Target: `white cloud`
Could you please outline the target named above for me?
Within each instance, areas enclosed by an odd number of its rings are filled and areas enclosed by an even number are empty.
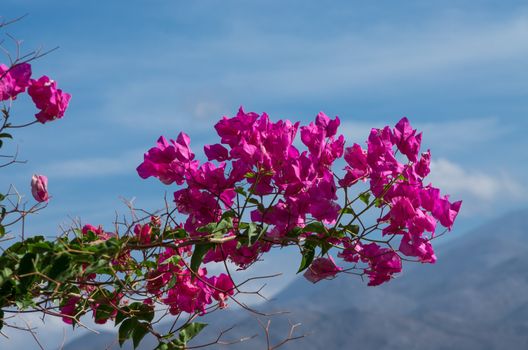
[[[498,139],[513,131],[511,126],[500,122],[499,118],[487,117],[482,118],[462,119],[442,122],[417,123],[415,127],[419,130],[423,132],[425,142],[432,147],[436,147],[448,150],[453,150],[462,149],[471,146],[475,146],[480,143],[493,141]]]
[[[528,51],[528,18],[524,15],[498,23],[440,23],[416,30],[409,31],[389,27],[384,30],[363,32],[359,34],[345,33],[332,39],[307,37],[299,38],[292,35],[268,35],[249,29],[235,33],[232,37],[223,38],[212,47],[225,48],[242,56],[261,52],[274,63],[258,65],[250,72],[241,69],[225,73],[223,81],[230,86],[242,85],[247,86],[248,81],[258,82],[260,88],[265,88],[278,95],[315,96],[330,95],[348,88],[361,88],[379,86],[403,78],[412,78],[414,83],[439,78],[444,79],[446,70],[451,71],[481,64],[524,57]]]
[[[46,174],[49,178],[73,178],[100,177],[114,175],[127,174],[134,170],[141,161],[144,151],[137,150],[133,152],[129,151],[123,154],[117,155],[110,157],[101,157],[67,160],[49,164],[42,169],[42,173]]]
[[[446,159],[440,159],[431,162],[431,173],[427,180],[431,181],[435,187],[441,188],[444,193],[449,193],[455,198],[465,198],[469,195],[474,199],[488,203],[500,198],[517,200],[523,197],[526,192],[522,186],[505,173],[498,173],[490,174],[479,171],[465,169],[461,166]]]
[[[235,27],[231,33],[200,41],[192,44],[176,37],[166,45],[164,56],[156,58],[156,70],[152,69],[152,61],[135,52],[128,63],[110,56],[102,66],[110,72],[135,71],[136,75],[132,79],[122,79],[106,85],[101,93],[105,96],[102,115],[113,116],[109,120],[128,127],[143,129],[160,128],[208,128],[211,120],[218,118],[227,111],[231,112],[239,106],[232,103],[243,103],[248,99],[257,99],[314,98],[321,99],[349,94],[368,94],[368,89],[382,90],[388,88],[402,90],[424,83],[430,84],[436,81],[456,80],[457,86],[468,67],[486,67],[488,63],[507,71],[510,62],[523,59],[528,53],[528,16],[520,15],[506,20],[490,22],[445,23],[441,21],[423,28],[419,31],[388,27],[377,31],[372,29],[361,34],[346,32],[333,38],[299,37],[291,33],[275,34],[248,28],[240,30]],[[78,71],[90,55],[78,51],[79,57],[68,57],[68,71]],[[501,92],[516,85],[515,74],[506,86],[495,84]],[[469,84],[475,80],[463,78],[463,82]],[[215,52],[215,60],[211,62],[211,52]],[[159,42],[147,43],[155,48]]]

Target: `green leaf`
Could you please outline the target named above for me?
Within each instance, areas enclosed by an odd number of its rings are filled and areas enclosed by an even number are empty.
[[[112,270],[108,267],[109,264],[108,257],[105,257],[101,256],[100,258],[89,265],[84,270],[85,274],[93,273],[100,274],[111,274]]]
[[[5,234],[5,228],[4,226],[0,224],[0,238],[4,236]]]
[[[316,244],[312,242],[306,242],[306,243],[303,248],[302,258],[300,266],[297,272],[298,273],[302,272],[303,271],[307,268],[309,267],[313,260],[315,255],[315,250]]]
[[[188,236],[187,231],[186,231],[182,228],[178,228],[174,230],[166,230],[164,233],[164,237],[167,238],[177,238],[175,239],[185,238]]]
[[[221,220],[217,223],[211,223],[204,226],[198,229],[197,231],[210,233],[218,237],[220,237],[226,233],[233,228],[233,222],[231,217],[228,217]]]
[[[237,213],[233,210],[229,210],[225,211],[222,215],[222,219],[232,218],[236,217]]]
[[[264,232],[264,230],[256,223],[249,223],[248,227],[243,234],[247,235],[248,239],[248,245],[251,246],[256,242],[257,242]]]
[[[128,314],[120,310],[118,310],[118,311],[115,318],[115,326],[119,325],[122,322],[128,317]]]
[[[210,244],[197,244],[199,245],[195,245],[195,248],[193,254],[191,258],[191,264],[190,266],[192,271],[197,272],[202,262],[205,255],[214,245]]]
[[[143,261],[142,265],[147,268],[151,269],[155,269],[157,267],[157,263],[155,261],[149,260],[145,260],[147,261]],[[176,256],[175,254],[174,256]]]
[[[325,255],[332,247],[333,246],[329,243],[325,241],[324,240],[321,244],[321,255]]]
[[[352,233],[355,236],[357,236],[359,232],[360,228],[360,226],[355,224],[345,225],[344,227],[347,231]]]
[[[368,206],[370,202],[370,196],[371,196],[370,192],[364,192],[359,195],[359,199]]]
[[[247,178],[255,178],[256,176],[257,175],[253,172],[249,172],[245,174],[244,177]]]
[[[112,237],[103,242],[105,243],[104,244],[109,251],[110,252],[116,252],[120,250],[122,243],[120,240],[114,237]]]
[[[187,344],[183,344],[180,340],[176,339],[174,339],[174,340],[167,343],[159,342],[159,343],[155,350],[181,350],[185,349],[185,345]]]
[[[0,331],[3,327],[4,323],[3,317],[4,319],[4,311],[0,309]]]
[[[166,343],[162,343],[160,342],[156,348],[155,350],[170,350],[169,345]]]
[[[36,242],[28,245],[28,251],[34,253],[43,253],[47,252],[52,251],[54,250],[54,246],[52,242]]]
[[[119,329],[119,333],[118,337],[120,346],[122,346],[125,341],[130,338],[134,329],[138,324],[138,323],[137,319],[133,318],[129,318],[125,320],[124,320],[121,325]]]
[[[170,264],[177,265],[181,258],[179,255],[173,255],[162,262],[161,265]]]
[[[10,268],[6,267],[1,270],[0,271],[0,286],[2,286],[5,284],[3,283],[11,282],[11,277],[13,273],[13,272]]]
[[[153,307],[140,302],[135,302],[131,304],[130,304],[128,308],[133,316],[134,317],[140,320],[150,322],[153,320],[154,316],[154,311]]]
[[[7,138],[11,139],[13,138],[11,134],[7,133],[0,133],[0,138]]]
[[[56,280],[59,277],[69,270],[71,266],[70,265],[71,259],[68,255],[64,254],[63,254],[56,258],[50,270],[47,275],[52,279]]]
[[[169,281],[169,283],[167,285],[167,289],[171,289],[175,286],[178,281],[177,276],[175,275],[173,275]]]
[[[250,203],[257,205],[261,204],[260,203],[256,198],[250,197],[252,198],[248,198],[247,201]]]
[[[303,228],[299,227],[294,227],[293,229],[289,231],[286,235],[288,237],[297,237],[303,232]]]
[[[96,310],[94,317],[96,321],[101,320],[108,320],[111,316],[115,310],[112,306],[104,304],[103,305],[99,305]]]
[[[13,280],[7,280],[3,282],[1,287],[0,290],[0,299],[2,299],[4,297],[8,297],[14,293],[14,284]]]
[[[208,324],[204,323],[196,322],[188,324],[180,330],[179,335],[179,340],[185,345],[187,342],[191,340],[203,330]]]
[[[220,234],[222,235],[226,233],[233,228],[233,221],[231,217],[227,217],[229,218],[222,219],[218,224],[216,228],[213,232],[213,234],[217,235]]]
[[[235,190],[235,192],[244,196],[245,197],[247,197],[247,193],[244,189],[243,187],[236,187]]]
[[[138,323],[138,325],[133,331],[132,337],[134,349],[136,349],[141,341],[148,332],[148,328],[146,323]]]
[[[32,253],[28,253],[23,256],[20,262],[17,272],[18,275],[26,275],[28,276],[20,277],[20,288],[21,294],[25,294],[28,288],[35,279],[35,275],[28,275],[29,274],[35,271],[34,262],[35,257],[36,259],[36,254]]]
[[[345,214],[349,214],[353,215],[356,213],[353,211],[354,210],[348,207],[345,207],[340,210],[341,213]]]
[[[317,222],[313,222],[307,225],[303,228],[303,232],[313,232],[317,233],[326,234],[327,232],[326,228],[323,223],[316,221]]]

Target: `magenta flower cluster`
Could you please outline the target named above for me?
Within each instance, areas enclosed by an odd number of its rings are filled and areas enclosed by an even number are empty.
[[[288,120],[272,122],[267,114],[245,113],[242,107],[234,118],[224,117],[214,126],[221,142],[203,147],[207,161],[199,162],[191,148],[189,136],[181,132],[174,141],[160,136],[156,145],[147,152],[137,170],[141,178],[156,177],[164,184],[177,186],[173,192],[174,212],[163,226],[160,217],[153,216],[148,223],[137,223],[131,230],[133,244],[111,263],[122,271],[126,271],[133,250],[160,249],[145,274],[145,305],[165,304],[172,315],[184,313],[204,315],[210,308],[224,308],[237,289],[230,272],[209,277],[205,265],[211,262],[232,263],[240,269],[248,268],[273,247],[298,246],[302,255],[300,271],[304,271],[304,277],[312,283],[334,278],[337,274],[351,272],[366,276],[371,287],[386,282],[402,271],[402,259],[412,259],[424,263],[434,263],[436,259],[431,242],[440,226],[450,231],[462,202],[453,202],[425,180],[430,170],[431,153],[420,153],[422,134],[413,129],[405,117],[392,128],[372,129],[364,146],[355,143],[346,148],[344,136],[338,134],[341,120],[319,113],[315,121],[303,126]],[[82,231],[82,235],[96,241],[105,241],[118,236],[88,224]],[[61,312],[69,322],[83,299],[72,299],[64,301]],[[89,273],[80,283],[88,294],[97,276]],[[378,211],[373,224],[365,224],[363,215],[367,212]],[[123,295],[115,294],[111,302],[117,305],[124,302]],[[90,306],[96,316],[99,304],[93,302]],[[95,319],[101,323],[115,316],[106,314],[106,319]],[[166,232],[174,234],[167,242]],[[300,143],[295,142],[300,133]]]
[[[27,91],[29,95],[32,99],[39,112],[35,114],[36,119],[43,124],[47,122],[62,118],[68,106],[71,95],[57,88],[56,82],[52,80],[47,76],[43,76],[36,80],[31,78],[32,71],[30,63],[20,63],[9,67],[0,63],[0,101],[15,100],[20,93]]]
[[[219,302],[219,306],[224,309],[227,305],[225,300],[230,296],[234,294],[234,283],[228,275],[223,273],[218,276],[208,277],[206,268],[199,268],[194,274],[182,259],[178,259],[177,263],[166,261],[179,254],[168,247],[158,260],[159,268],[150,274],[148,279],[147,290],[169,307],[170,313],[174,315],[184,312],[191,314],[197,312],[201,314],[206,314],[206,307],[212,303],[213,299]],[[168,289],[163,297],[163,287],[170,284],[174,285]]]
[[[304,276],[313,283],[349,269],[337,266],[322,242],[338,250],[337,256],[369,277],[369,285],[377,285],[387,281],[402,270],[402,256],[412,257],[423,263],[434,263],[436,259],[431,242],[439,224],[450,230],[461,206],[461,202],[452,202],[424,179],[428,175],[431,156],[429,151],[420,154],[422,134],[413,129],[406,118],[401,119],[394,128],[371,129],[365,148],[356,143],[346,149],[344,135],[338,135],[339,118],[331,119],[323,113],[318,114],[315,121],[305,126],[286,120],[273,123],[267,114],[246,113],[241,108],[234,118],[223,117],[215,126],[221,143],[205,146],[204,151],[208,161],[200,164],[191,149],[189,136],[181,132],[175,140],[159,139],[157,144],[145,154],[143,163],[136,169],[142,178],[155,177],[165,184],[184,185],[173,193],[177,211],[186,217],[182,225],[192,238],[207,234],[206,225],[220,222],[230,212],[234,217],[233,226],[222,234],[224,238],[232,238],[210,250],[203,262],[228,260],[242,268],[249,266],[272,247],[294,241],[301,245],[316,238],[322,253],[311,263]],[[359,217],[367,209],[378,209],[380,214],[372,230],[364,226]],[[257,224],[260,230],[259,239],[251,244],[240,243],[248,225]],[[354,189],[366,208],[356,208],[358,201],[350,199]],[[306,148],[303,152],[294,144],[297,133]],[[344,158],[343,171],[334,171],[336,160]],[[313,223],[320,223],[324,230],[311,230]],[[388,235],[392,239],[383,241]]]

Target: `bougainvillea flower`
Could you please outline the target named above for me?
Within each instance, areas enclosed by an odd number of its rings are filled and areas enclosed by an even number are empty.
[[[25,91],[29,85],[31,74],[31,68],[30,64],[26,63],[21,63],[10,67],[10,68],[0,63],[0,101],[11,99],[16,99],[17,95]]]
[[[212,145],[205,145],[204,148],[204,152],[207,157],[209,161],[214,160],[221,162],[229,159],[229,155],[228,151],[225,147],[220,144],[214,144]]]
[[[174,182],[180,185],[184,183],[186,175],[189,169],[197,169],[199,162],[194,160],[194,153],[190,150],[189,137],[184,133],[180,133],[176,141],[172,140],[168,141],[162,136],[157,140],[157,145],[144,154],[144,162],[137,167],[137,171],[140,176],[145,179],[152,176],[158,178],[163,184],[170,184]]]
[[[46,76],[43,76],[37,80],[31,79],[29,88],[28,89],[28,93],[31,97],[37,108],[41,111],[35,115],[38,121],[44,124],[47,122],[62,118],[68,106],[71,96],[70,94],[64,92],[60,89],[57,88],[57,83]]]
[[[140,244],[146,244],[150,243],[151,239],[151,235],[152,229],[150,225],[148,224],[142,225],[137,223],[134,227],[134,233]]]
[[[402,266],[401,259],[396,252],[389,248],[383,248],[375,243],[370,243],[363,246],[360,252],[361,260],[368,263],[369,267],[364,271],[369,277],[369,286],[374,286],[379,285],[390,280],[394,274],[401,272]]]
[[[210,280],[213,287],[213,291],[212,296],[215,300],[219,301],[220,308],[227,308],[226,299],[234,294],[234,284],[231,278],[226,274],[223,273],[218,276],[213,276]]]
[[[74,296],[69,298],[68,298],[66,302],[64,304],[60,309],[60,313],[63,315],[62,319],[64,323],[69,324],[73,324],[73,318],[76,314],[76,310],[77,304],[80,299],[79,297]]]
[[[329,279],[334,278],[336,274],[343,270],[342,268],[337,266],[331,256],[327,258],[322,257],[314,260],[308,268],[304,274],[304,277],[312,283],[316,283],[324,279]]]

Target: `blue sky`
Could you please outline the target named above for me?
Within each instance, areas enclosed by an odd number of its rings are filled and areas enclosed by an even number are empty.
[[[204,144],[216,141],[212,126],[222,115],[232,116],[241,104],[248,110],[269,113],[273,119],[286,118],[308,122],[320,111],[341,117],[344,133],[350,143],[365,141],[370,128],[394,123],[405,115],[424,133],[424,145],[431,148],[434,160],[431,181],[464,203],[454,236],[506,211],[526,206],[525,175],[528,169],[528,138],[524,137],[528,127],[528,7],[521,1],[376,1],[198,1],[64,1],[3,0],[3,18],[12,18],[28,13],[28,17],[8,28],[8,33],[24,41],[22,47],[28,51],[39,47],[60,49],[34,63],[34,74],[48,74],[73,96],[67,115],[60,121],[20,130],[14,140],[27,164],[11,167],[0,175],[3,184],[14,183],[21,192],[29,194],[28,183],[33,172],[48,175],[52,199],[48,208],[30,221],[27,231],[54,236],[60,223],[67,226],[73,216],[94,224],[110,224],[116,212],[127,213],[120,198],[135,199],[135,206],[153,209],[161,207],[163,194],[174,190],[153,180],[141,181],[135,171],[144,153],[161,134],[174,138],[180,130],[187,131],[198,154]],[[34,113],[28,100],[21,98],[14,108],[15,117],[22,121],[31,120]],[[287,277],[276,288],[288,283]]]

